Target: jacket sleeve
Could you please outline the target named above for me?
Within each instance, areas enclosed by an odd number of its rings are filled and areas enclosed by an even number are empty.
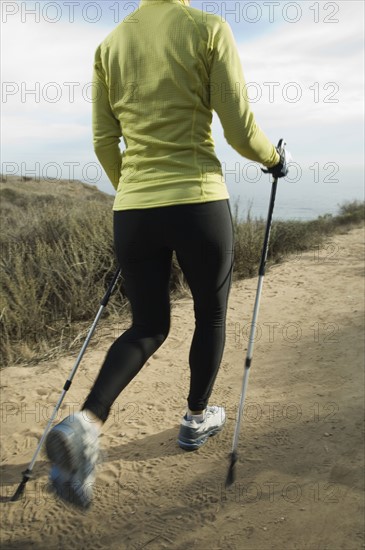
[[[96,50],[93,74],[92,99],[92,117],[93,139],[94,150],[99,161],[115,189],[117,189],[121,172],[122,160],[122,154],[119,147],[120,140],[122,133],[119,121],[115,118],[110,105],[108,88],[104,69],[102,65],[100,47]]]
[[[246,85],[241,63],[233,34],[228,23],[221,23],[214,38],[211,54],[210,87],[211,106],[217,113],[221,122],[226,140],[239,154],[248,159],[261,163],[268,168],[274,166],[281,160],[274,146],[256,123],[254,115],[251,110],[246,91]]]

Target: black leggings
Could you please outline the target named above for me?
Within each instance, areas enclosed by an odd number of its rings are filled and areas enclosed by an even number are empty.
[[[90,410],[103,421],[107,419],[112,405],[120,393],[137,374],[149,358],[162,344],[168,336],[170,324],[169,282],[173,250],[191,290],[194,303],[195,329],[189,356],[190,372],[190,389],[188,397],[188,405],[191,410],[202,410],[207,406],[224,352],[226,315],[233,265],[233,227],[229,200],[211,202],[114,212],[114,234],[116,255],[123,274],[126,293],[131,305],[133,324],[111,346],[93,387],[82,409]]]

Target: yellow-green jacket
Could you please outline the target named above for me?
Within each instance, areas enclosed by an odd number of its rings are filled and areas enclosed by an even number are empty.
[[[205,202],[229,198],[220,163],[215,153],[211,130],[212,110],[218,113],[228,143],[244,157],[270,167],[280,162],[275,148],[257,125],[246,96],[245,82],[237,49],[231,29],[220,17],[186,6],[182,0],[142,0],[139,7],[113,30],[97,49],[95,56],[93,95],[93,125],[94,147],[97,157],[116,190],[114,210],[148,208],[177,204]],[[122,137],[126,149],[121,153],[119,146]]]

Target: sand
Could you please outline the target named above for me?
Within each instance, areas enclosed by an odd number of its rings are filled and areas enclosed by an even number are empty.
[[[241,385],[248,334],[257,282],[256,278],[235,283],[230,294],[225,353],[211,402],[226,406],[227,422],[225,429],[197,452],[186,453],[175,444],[179,421],[184,411],[189,372],[187,360],[193,328],[192,300],[188,297],[173,304],[171,333],[168,339],[119,398],[104,429],[101,439],[102,459],[98,467],[93,506],[87,513],[66,506],[48,490],[49,465],[43,451],[39,457],[23,498],[17,503],[1,502],[0,507],[2,520],[1,549],[123,549],[233,550],[240,549],[357,550],[364,547],[363,499],[363,447],[364,271],[363,256],[364,230],[357,228],[348,233],[334,236],[322,249],[292,256],[284,263],[272,267],[265,278],[254,355],[240,440],[236,483],[227,491],[224,487]],[[75,357],[64,358],[30,367],[9,367],[1,372],[2,400],[1,450],[2,500],[14,492],[22,477],[21,473],[28,465],[65,381],[75,361]],[[124,327],[101,322],[93,345],[87,352],[66,398],[60,418],[78,408],[83,401],[109,345]]]

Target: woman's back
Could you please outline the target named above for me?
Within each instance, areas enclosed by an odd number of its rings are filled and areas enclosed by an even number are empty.
[[[99,96],[94,109],[94,143],[96,152],[103,166],[109,162],[115,162],[115,142],[122,134],[126,148],[118,165],[114,166],[114,184],[118,189],[114,209],[143,208],[176,204],[204,202],[229,198],[220,163],[215,154],[211,131],[212,109],[216,110],[221,119],[227,139],[237,150],[250,156],[249,133],[256,142],[253,148],[253,159],[268,164],[278,162],[275,149],[265,136],[256,136],[258,129],[245,97],[244,81],[240,63],[229,26],[218,17],[186,6],[179,0],[142,0],[140,8],[128,17],[105,39],[96,52],[95,69],[96,94],[103,86],[105,95],[105,107]],[[258,150],[259,141],[263,147],[262,159]]]

